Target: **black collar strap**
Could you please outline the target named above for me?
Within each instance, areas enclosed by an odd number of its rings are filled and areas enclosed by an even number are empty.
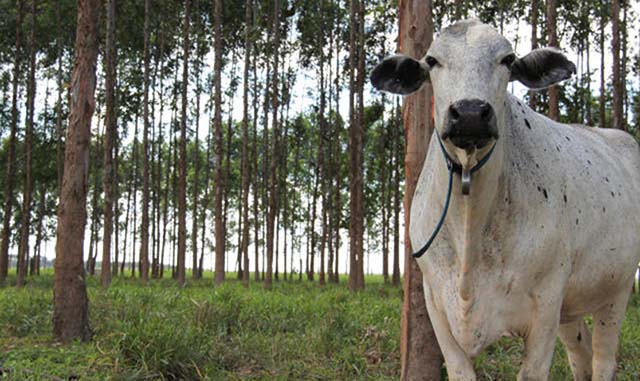
[[[415,258],[420,258],[428,249],[431,245],[441,229],[448,211],[452,192],[453,174],[455,172],[461,175],[462,181],[463,194],[467,195],[469,190],[470,182],[470,175],[482,168],[489,159],[495,148],[496,142],[492,147],[488,153],[472,168],[468,171],[463,171],[462,166],[451,159],[446,150],[437,131],[435,133],[443,153],[449,174],[447,195],[445,201],[442,214],[432,234],[424,246],[418,251],[411,255]],[[465,187],[465,176],[467,179],[466,189]]]
[[[437,131],[435,133],[443,153],[448,164],[450,163],[454,172],[460,175],[462,174],[463,170],[462,166],[451,158],[445,148]],[[470,175],[474,173],[483,167],[490,158],[496,146],[496,141],[485,156],[473,167],[469,171]]]

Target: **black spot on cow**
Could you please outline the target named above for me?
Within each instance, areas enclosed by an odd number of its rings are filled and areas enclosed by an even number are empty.
[[[565,204],[567,201],[567,197],[565,193],[563,196],[563,197]]]
[[[527,127],[527,128],[531,130],[531,126],[528,120],[526,119],[524,119],[525,123],[525,124]]]

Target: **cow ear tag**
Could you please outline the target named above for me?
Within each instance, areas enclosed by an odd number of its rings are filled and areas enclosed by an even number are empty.
[[[469,195],[470,193],[471,179],[471,171],[468,169],[463,169],[461,175],[461,184],[462,194],[465,195]]]

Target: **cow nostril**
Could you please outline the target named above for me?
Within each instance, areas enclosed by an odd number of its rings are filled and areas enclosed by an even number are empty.
[[[456,106],[451,105],[449,109],[449,114],[450,112],[451,119],[455,120],[459,118],[460,116],[459,112],[458,111],[455,107]]]
[[[491,117],[491,106],[488,104],[486,103],[482,106],[481,111],[481,119],[486,121],[487,120]]]

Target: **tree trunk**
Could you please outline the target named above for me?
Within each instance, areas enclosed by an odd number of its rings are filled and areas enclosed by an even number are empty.
[[[15,175],[15,150],[18,119],[18,95],[19,79],[21,75],[21,63],[22,25],[24,2],[23,0],[19,0],[17,4],[16,37],[13,74],[12,83],[12,100],[10,132],[6,167],[3,214],[2,243],[0,247],[0,283],[4,283],[8,274],[10,237],[12,210]]]
[[[193,155],[194,177],[192,199],[193,204],[192,213],[192,275],[193,279],[200,279],[200,273],[198,269],[198,209],[199,205],[198,201],[199,197],[199,163],[200,159],[199,154],[199,126],[200,104],[200,97],[201,93],[200,84],[201,69],[200,58],[197,62],[196,107],[195,136],[194,142]]]
[[[393,238],[394,242],[393,253],[393,262],[392,285],[397,287],[400,283],[400,263],[399,259],[400,243],[399,244],[400,230],[399,218],[400,212],[400,175],[401,143],[402,145],[400,132],[401,124],[399,99],[398,98],[394,111],[394,122],[393,143],[394,149],[393,180],[394,193],[393,200],[394,208],[393,223]]]
[[[113,221],[113,193],[112,184],[113,170],[113,145],[115,134],[116,123],[114,102],[115,98],[115,31],[115,0],[107,0],[106,4],[107,10],[106,36],[105,73],[105,90],[106,112],[104,142],[103,151],[104,149],[104,175],[103,179],[104,197],[103,245],[101,276],[101,283],[103,287],[108,287],[111,282],[111,245]]]
[[[538,6],[539,8],[538,0],[532,0],[531,3],[530,15],[531,33],[531,50],[537,49],[538,45],[538,34],[537,30],[538,22]],[[530,89],[529,94],[529,106],[532,110],[536,110],[536,102],[537,92]]]
[[[56,153],[57,175],[57,185],[58,197],[61,190],[63,177],[64,159],[63,137],[62,106],[63,80],[62,64],[63,58],[62,38],[61,3],[59,0],[56,7],[56,49],[58,57],[57,58],[57,81],[58,93],[56,107],[56,126],[57,136]]]
[[[33,141],[34,117],[34,105],[36,93],[36,43],[35,39],[36,17],[36,1],[32,0],[31,5],[31,20],[30,43],[29,66],[29,73],[27,87],[27,116],[25,136],[25,176],[23,192],[23,203],[21,221],[21,230],[18,254],[17,279],[17,287],[23,287],[28,270],[29,254],[29,243],[33,181],[32,176],[32,161],[33,157],[32,153]]]
[[[248,120],[249,106],[248,102],[249,92],[249,71],[251,48],[251,35],[252,7],[251,0],[246,0],[245,5],[245,49],[243,83],[243,110],[242,133],[241,183],[241,202],[242,218],[243,222],[241,236],[241,246],[240,250],[242,254],[244,265],[244,270],[242,276],[243,285],[246,289],[249,285],[249,259],[248,255],[249,233],[248,206],[249,179],[251,175],[249,166],[248,131]]]
[[[180,286],[184,286],[185,282],[185,267],[186,245],[187,232],[186,229],[186,186],[187,168],[186,164],[187,158],[186,146],[187,136],[187,113],[188,103],[187,99],[188,79],[188,69],[189,49],[190,45],[189,38],[190,12],[190,0],[185,1],[183,28],[183,64],[182,87],[181,129],[180,150],[179,176],[178,193],[178,236],[177,259],[177,282]]]
[[[360,236],[360,232],[362,224],[359,211],[359,194],[362,190],[362,169],[360,166],[361,161],[360,157],[362,133],[356,113],[355,104],[356,92],[356,62],[358,51],[356,43],[357,28],[358,18],[359,0],[350,0],[350,11],[349,68],[349,132],[348,147],[350,167],[349,170],[349,191],[350,195],[349,206],[350,211],[349,220],[350,254],[349,279],[349,287],[351,291],[359,291],[358,272],[358,263],[361,258],[363,253],[359,249],[362,245],[362,236]]]
[[[141,236],[140,252],[139,257],[141,267],[140,278],[143,284],[148,283],[149,273],[149,260],[148,256],[149,250],[149,157],[149,80],[150,63],[149,65],[150,55],[150,0],[145,0],[144,3],[144,58],[144,80],[143,103],[143,158],[143,179],[142,202],[142,211],[140,232]]]
[[[600,64],[600,81],[599,112],[600,116],[599,125],[600,128],[606,128],[606,107],[605,109],[606,101],[605,74],[605,51],[604,47],[605,37],[606,13],[601,9],[600,28],[600,41],[599,41],[601,57]]]
[[[215,172],[215,264],[214,285],[221,285],[225,280],[225,254],[224,247],[225,235],[223,223],[223,210],[222,206],[224,185],[222,175],[222,158],[223,150],[221,105],[221,83],[222,61],[222,0],[215,0],[214,19],[214,48],[215,52],[214,73],[214,132],[216,145],[215,148],[215,163],[216,167]]]
[[[556,32],[557,24],[557,13],[556,0],[547,0],[547,24],[548,46],[553,47],[558,47],[557,30]],[[548,100],[549,107],[548,116],[553,120],[559,121],[559,104],[558,85],[553,85],[548,90],[549,99]]]
[[[96,68],[98,49],[98,33],[100,9],[102,5],[100,0],[78,0],[78,11],[75,50],[75,59],[71,85],[72,93],[70,108],[70,120],[66,142],[64,175],[58,215],[54,285],[53,333],[57,340],[70,344],[75,338],[86,342],[91,336],[88,319],[88,302],[83,261],[83,250],[86,215],[86,199],[88,184],[88,164],[91,120],[95,106],[94,94],[96,81]]]
[[[620,58],[620,0],[612,0],[612,45],[613,61],[612,65],[613,75],[613,111],[612,128],[625,130],[625,126],[623,116],[623,85],[621,81]]]
[[[422,169],[433,128],[431,110],[432,87],[426,84],[419,92],[404,98],[403,117],[406,143],[405,158],[405,195],[404,199],[405,221],[405,252],[404,291],[401,326],[401,380],[437,380],[441,378],[442,358],[432,326],[426,310],[421,272],[416,261],[411,257],[412,249],[409,234],[411,204],[419,175]],[[432,1],[404,0],[400,4],[400,30],[399,43],[402,53],[414,57],[423,57],[430,45],[433,37]]]
[[[278,74],[279,72],[279,48],[280,40],[279,33],[280,25],[279,21],[280,5],[279,0],[274,0],[273,36],[273,58],[272,101],[273,152],[271,159],[269,175],[269,194],[266,243],[267,263],[265,282],[265,288],[270,290],[272,286],[274,249],[275,220],[278,208],[279,190],[279,186],[277,182],[277,167],[279,159],[279,127],[278,120],[279,90]]]
[[[349,104],[350,114],[349,139],[349,156],[350,164],[349,177],[350,201],[350,216],[349,220],[350,248],[351,261],[349,286],[351,291],[358,291],[364,289],[364,248],[363,238],[364,234],[363,173],[364,107],[363,87],[364,83],[364,5],[361,0],[351,0],[350,31],[350,53],[349,57],[350,67],[350,100]],[[357,96],[357,105],[354,101]]]

